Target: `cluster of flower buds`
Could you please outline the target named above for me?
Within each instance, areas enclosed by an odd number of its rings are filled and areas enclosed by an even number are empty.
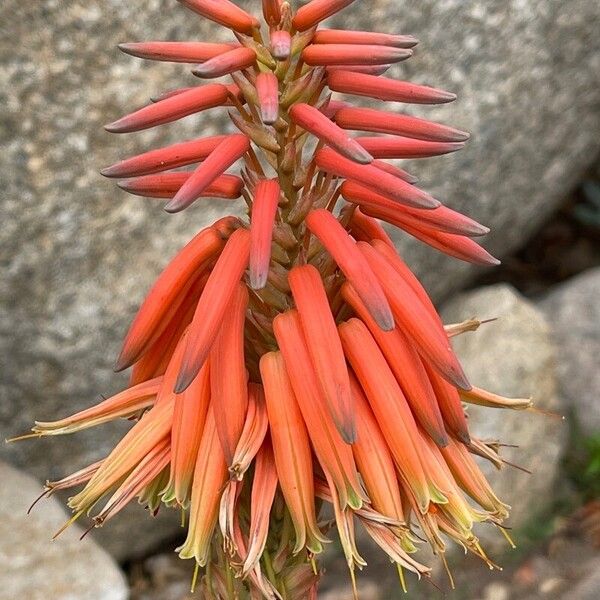
[[[399,568],[426,577],[431,570],[417,559],[423,540],[441,557],[451,539],[492,566],[472,528],[485,521],[500,528],[509,508],[495,496],[473,457],[477,454],[502,467],[497,445],[478,440],[469,431],[463,402],[498,408],[529,409],[529,399],[506,399],[471,385],[451,347],[450,337],[478,328],[479,320],[444,326],[426,292],[399,255],[378,220],[384,220],[438,250],[462,260],[489,265],[498,263],[474,240],[489,230],[415,187],[415,177],[385,160],[433,157],[461,149],[468,133],[401,113],[402,103],[439,104],[455,100],[453,93],[382,76],[393,64],[409,58],[417,40],[410,36],[317,28],[323,20],[351,4],[353,0],[313,0],[294,11],[288,1],[262,0],[264,24],[229,0],[179,0],[186,8],[233,31],[231,43],[151,42],[121,44],[123,52],[146,59],[192,64],[192,74],[203,80],[229,76],[232,81],[207,83],[164,92],[147,105],[105,127],[115,133],[139,131],[218,107],[226,107],[239,133],[189,140],[126,159],[101,171],[132,194],[168,199],[166,211],[179,212],[205,197],[246,200],[249,220],[226,216],[199,232],[160,274],[130,327],[115,369],[132,368],[129,388],[91,408],[57,422],[37,422],[32,437],[69,433],[124,417],[134,425],[106,458],[61,481],[47,484],[46,493],[84,484],[69,501],[75,519],[98,509],[91,525],[101,526],[135,498],[155,513],[162,504],[182,510],[189,525],[178,554],[204,568],[197,582],[205,598],[315,598],[320,573],[315,558],[324,548],[329,530],[336,527],[350,572],[365,564],[354,541],[358,523]],[[400,103],[392,112],[351,106],[350,95]],[[323,521],[322,505],[331,505],[334,519]],[[235,175],[226,171],[241,161]]]

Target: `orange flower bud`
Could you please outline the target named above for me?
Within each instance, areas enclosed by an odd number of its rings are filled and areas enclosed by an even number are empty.
[[[196,87],[142,108],[135,112],[125,116],[116,121],[105,126],[106,130],[113,133],[127,133],[146,129],[178,120],[189,115],[222,105],[227,101],[228,89],[222,84],[211,84],[206,86]]]
[[[178,212],[186,208],[191,204],[228,168],[246,153],[250,148],[250,141],[245,135],[238,134],[230,136],[218,145],[215,149],[185,182],[172,199],[165,207],[166,212]]]
[[[107,177],[117,177],[121,178],[138,176],[156,173],[202,161],[207,158],[218,145],[225,140],[227,136],[220,135],[211,137],[198,139],[180,143],[148,152],[119,162],[111,166],[101,170],[101,174]]]
[[[117,46],[125,53],[140,58],[152,60],[182,63],[194,63],[203,62],[230,50],[235,47],[233,44],[219,43],[195,42],[169,42],[160,41],[154,42],[122,43]]]
[[[258,21],[252,16],[229,0],[177,0],[191,10],[202,16],[226,27],[242,33],[251,34],[253,30],[259,26]]]

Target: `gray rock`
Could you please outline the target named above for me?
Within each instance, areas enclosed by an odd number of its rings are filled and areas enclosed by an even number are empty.
[[[600,370],[597,365],[600,354],[600,304],[598,300],[600,293],[600,267],[584,273],[559,286],[540,302],[540,308],[544,311],[551,326],[557,349],[557,366],[560,393],[568,411],[572,413],[583,433],[588,436],[600,434]]]
[[[543,314],[508,285],[495,285],[458,296],[442,309],[445,323],[475,316],[482,318],[498,317],[497,321],[482,326],[478,332],[455,337],[455,348],[473,385],[510,397],[533,397],[537,408],[560,413],[561,407],[556,390],[556,364],[548,325]],[[499,440],[503,443],[519,445],[519,448],[504,448],[502,453],[507,459],[532,471],[531,475],[510,467],[497,471],[486,462],[482,462],[483,470],[499,498],[512,506],[511,515],[508,525],[514,529],[517,544],[520,528],[539,516],[553,499],[553,491],[559,471],[559,463],[566,439],[567,425],[560,419],[530,412],[499,410],[468,405],[468,412],[471,430],[478,438]],[[476,530],[488,549],[496,556],[506,549],[506,544],[500,535],[491,528],[484,526]]]
[[[567,2],[540,0],[510,0],[490,3],[483,0],[429,0],[416,4],[403,0],[369,2],[367,11],[358,3],[341,14],[335,24],[347,28],[401,30],[420,39],[414,57],[394,68],[394,76],[451,90],[459,96],[452,105],[411,109],[413,114],[447,123],[472,133],[472,138],[463,151],[441,158],[407,162],[407,169],[421,178],[420,185],[453,208],[465,213],[492,228],[483,245],[500,258],[524,244],[530,235],[551,215],[565,195],[577,184],[585,168],[592,165],[600,149],[600,140],[596,133],[600,128],[600,40],[595,32],[600,13],[600,4],[594,0],[571,0]],[[438,300],[463,287],[475,272],[471,266],[424,247],[401,232],[394,236],[403,254]]]
[[[65,511],[57,500],[51,499],[39,503],[29,516],[25,513],[32,501],[41,491],[41,485],[31,477],[5,464],[0,462],[0,553],[0,600],[14,600],[21,597],[30,600],[125,600],[129,597],[128,589],[123,575],[110,556],[89,538],[79,541],[82,531],[78,526],[71,527],[55,540],[51,541],[52,535],[64,524],[68,517]]]
[[[158,271],[198,228],[224,210],[218,203],[205,203],[174,217],[163,213],[160,202],[131,198],[97,175],[97,168],[147,148],[222,130],[222,119],[189,118],[180,124],[123,137],[106,134],[101,125],[147,102],[150,95],[194,81],[183,65],[149,64],[120,54],[115,47],[118,42],[151,39],[225,39],[226,31],[194,16],[170,0],[116,2],[51,0],[29,3],[5,0],[0,8],[5,34],[0,40],[0,85],[3,200],[1,237],[3,277],[0,286],[0,351],[4,357],[0,397],[0,435],[6,437],[25,431],[34,419],[65,415],[90,404],[100,394],[110,394],[125,385],[125,377],[112,374],[111,367],[127,325]],[[393,30],[397,23],[423,40],[415,59],[396,68],[396,74],[456,91],[461,98],[454,105],[425,111],[433,117],[473,131],[473,142],[465,152],[414,166],[426,188],[495,228],[489,248],[504,252],[518,244],[550,212],[598,148],[598,37],[593,26],[600,11],[596,0],[544,1],[496,3],[424,0],[417,9],[407,1],[358,3],[341,17],[346,25]],[[42,478],[62,476],[108,453],[122,427],[107,428],[65,440],[42,441],[9,447],[8,459]],[[144,552],[177,531],[177,521],[147,523],[141,509],[138,516],[116,521],[98,536],[121,558]],[[463,284],[473,271],[468,267],[403,239],[402,249],[438,298]],[[259,2],[239,2],[257,9]]]

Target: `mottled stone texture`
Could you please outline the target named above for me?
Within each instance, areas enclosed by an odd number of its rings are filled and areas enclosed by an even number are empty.
[[[533,397],[536,408],[560,414],[563,409],[557,393],[555,350],[552,343],[550,328],[543,314],[508,285],[496,285],[460,295],[443,308],[444,322],[454,322],[475,316],[482,318],[498,317],[497,321],[483,325],[477,332],[462,335],[454,339],[454,346],[472,384],[505,396],[522,398]],[[530,475],[508,465],[499,472],[487,462],[480,461],[485,474],[499,498],[513,507],[507,525],[514,530],[517,544],[520,529],[541,515],[551,505],[568,431],[567,423],[559,418],[532,412],[501,410],[468,405],[470,429],[475,436],[485,440],[497,440],[519,448],[502,448],[502,454],[506,459],[531,471]],[[505,540],[493,527],[485,525],[476,527],[476,533],[495,558],[508,549]]]
[[[127,600],[129,593],[124,577],[111,557],[89,537],[80,541],[81,528],[74,526],[52,542],[51,537],[65,522],[68,516],[58,500],[53,498],[39,503],[29,516],[26,512],[31,502],[42,490],[41,483],[28,475],[0,462],[0,559],[2,566],[0,570],[0,600]]]
[[[90,404],[99,395],[117,391],[127,379],[110,371],[126,327],[153,279],[179,247],[222,208],[222,204],[202,202],[182,215],[170,216],[161,211],[161,202],[131,198],[97,175],[97,169],[136,151],[221,130],[223,119],[188,117],[183,123],[127,136],[110,136],[101,126],[147,101],[155,93],[195,81],[183,65],[149,64],[118,53],[117,42],[150,39],[223,39],[227,32],[200,19],[171,0],[45,0],[41,2],[3,1],[0,6],[0,106],[1,177],[3,184],[1,211],[0,351],[3,358],[0,407],[0,435],[4,437],[26,430],[35,417],[45,419],[64,415]],[[413,60],[394,68],[393,75],[454,90],[461,98],[452,106],[414,110],[473,131],[473,141],[464,152],[410,167],[422,177],[423,187],[494,228],[488,247],[501,254],[522,242],[575,182],[598,148],[600,51],[595,24],[600,13],[597,0],[543,0],[491,2],[455,0],[389,1],[358,2],[337,19],[338,25],[415,33],[422,41]],[[41,477],[62,475],[108,453],[119,427],[105,427],[100,431],[62,440],[31,442],[8,449],[7,457]],[[415,243],[409,245],[402,236],[406,255],[438,298],[461,286],[474,271]],[[139,523],[146,516],[138,509],[139,519],[117,520],[100,536],[120,558],[144,551],[177,529],[175,519],[161,527],[161,520],[145,528]],[[260,2],[239,2],[257,11]]]
[[[577,429],[587,436],[600,436],[600,370],[599,366],[600,348],[600,268],[596,268],[580,275],[555,288],[540,304],[550,324],[557,349],[557,369],[560,393],[566,409],[574,419]]]

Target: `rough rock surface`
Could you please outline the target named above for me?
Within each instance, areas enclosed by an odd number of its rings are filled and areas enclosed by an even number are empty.
[[[459,296],[443,309],[444,322],[456,321],[475,316],[482,318],[498,317],[497,321],[482,326],[479,331],[457,337],[454,345],[472,384],[508,397],[533,397],[537,407],[547,411],[560,412],[561,408],[556,389],[556,364],[549,326],[541,312],[509,286],[500,284],[476,290]],[[540,516],[552,501],[552,492],[559,470],[559,464],[568,429],[565,422],[557,418],[530,412],[510,411],[468,406],[471,431],[480,438],[490,440],[497,439],[506,444],[516,444],[519,448],[504,448],[502,453],[507,459],[532,471],[531,475],[510,467],[497,471],[486,462],[481,464],[499,498],[512,506],[511,517],[507,524],[514,529],[517,544],[519,529]],[[501,535],[491,527],[481,526],[476,532],[495,557],[506,549],[506,544]]]
[[[51,499],[39,503],[29,516],[26,510],[41,490],[41,485],[30,476],[0,462],[0,560],[0,600],[14,600],[18,598],[33,600],[127,600],[129,594],[125,579],[111,557],[89,538],[79,540],[82,530],[74,525],[53,542],[50,537],[64,524],[68,517],[66,512],[57,500]]]
[[[175,217],[164,214],[160,202],[131,198],[97,175],[98,168],[137,151],[218,130],[222,122],[191,117],[180,124],[122,137],[106,134],[101,125],[148,101],[149,95],[194,81],[182,65],[150,64],[119,54],[116,43],[149,39],[216,39],[227,32],[195,17],[172,0],[47,1],[27,3],[5,0],[0,5],[0,21],[5,34],[0,37],[0,103],[3,107],[0,125],[2,196],[0,311],[0,351],[3,357],[3,380],[0,386],[0,435],[4,437],[25,431],[34,419],[64,415],[90,404],[98,395],[117,391],[126,380],[110,371],[124,331],[153,279],[170,257],[205,222],[220,211],[218,203],[203,204]],[[488,241],[492,250],[503,252],[516,245],[549,213],[598,149],[599,42],[594,25],[600,10],[597,0],[573,0],[568,3],[514,0],[500,3],[425,0],[416,7],[405,1],[358,2],[342,16],[345,26],[412,32],[423,41],[413,60],[396,68],[396,74],[456,91],[461,99],[452,106],[420,112],[473,131],[473,143],[459,155],[435,159],[427,166],[414,166],[427,189],[496,229]],[[8,449],[8,458],[40,477],[58,477],[108,453],[118,428],[109,428],[59,441],[32,442]],[[159,521],[148,526],[140,509],[140,519],[116,520],[101,537],[122,558],[144,551],[177,530],[176,518],[162,528]],[[403,241],[406,254],[438,297],[461,285],[473,271],[432,251]],[[239,2],[257,9],[259,2]]]
[[[593,269],[578,276],[557,287],[540,304],[540,308],[544,311],[551,326],[557,350],[557,369],[559,380],[559,389],[566,408],[574,417],[582,432],[588,436],[600,434],[600,370],[597,365],[600,354],[600,304],[598,300],[600,293],[600,269]]]

